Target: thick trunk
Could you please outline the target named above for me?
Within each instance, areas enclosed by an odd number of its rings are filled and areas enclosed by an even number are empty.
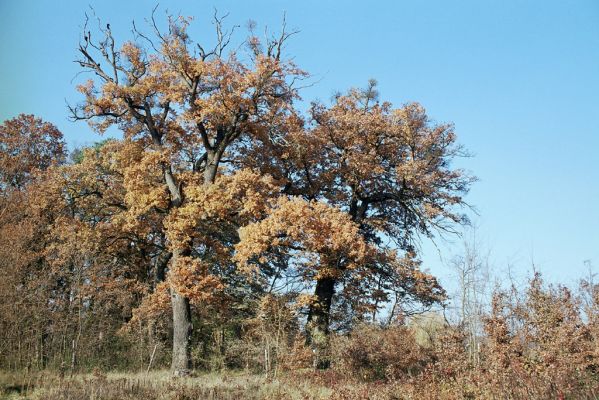
[[[171,363],[171,372],[176,376],[185,376],[190,374],[191,363],[190,352],[190,345],[192,330],[191,310],[189,299],[177,293],[175,289],[171,288],[171,298],[173,329],[173,347]],[[171,202],[173,207],[179,207],[183,201],[183,197],[181,191],[174,178],[169,167],[165,171],[165,179],[171,195]],[[165,259],[161,260],[157,260],[155,279],[164,279],[164,269],[169,258],[172,263],[176,265],[178,257],[186,255],[189,249],[174,249],[172,254],[165,254]]]
[[[209,151],[207,157],[206,166],[203,175],[204,181],[204,185],[212,185],[215,181],[218,170],[218,166],[220,162],[220,158],[223,151]]]
[[[176,376],[182,376],[189,375],[191,366],[190,347],[191,337],[193,329],[191,317],[191,309],[189,299],[179,294],[175,291],[171,289],[171,297],[173,320],[173,348],[171,366],[172,373]],[[204,185],[209,185],[213,183],[216,177],[219,155],[214,156],[209,155],[206,168],[204,172]],[[172,176],[169,181],[170,173],[166,173],[167,183],[173,195],[171,196],[176,200],[172,203],[177,207],[182,203],[183,197]],[[187,255],[188,249],[184,250],[175,250],[169,258],[171,258],[171,262],[176,263],[179,256]]]
[[[190,351],[190,342],[192,330],[191,316],[191,312],[189,300],[185,297],[173,291],[171,295],[172,310],[173,316],[173,346],[171,368],[173,375],[178,376],[184,376],[189,375],[191,366]]]
[[[330,367],[329,346],[329,327],[331,306],[334,293],[335,279],[329,277],[320,279],[317,282],[315,290],[315,301],[310,307],[308,315],[306,330],[306,342],[312,349],[314,353],[314,368],[323,369]]]

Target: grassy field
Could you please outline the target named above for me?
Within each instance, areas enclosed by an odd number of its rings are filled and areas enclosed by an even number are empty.
[[[88,399],[93,400],[142,399],[146,400],[161,399],[215,399],[324,399],[332,397],[332,389],[309,381],[293,379],[289,376],[278,379],[271,379],[263,376],[231,372],[216,374],[206,374],[183,378],[172,378],[167,370],[148,373],[108,373],[84,374],[62,377],[52,373],[20,374],[0,373],[0,395],[2,399]]]
[[[320,372],[304,370],[293,372],[287,372],[275,379],[249,373],[225,371],[218,373],[205,373],[183,378],[173,378],[168,371],[157,371],[149,373],[95,373],[61,377],[57,373],[44,372],[29,374],[0,372],[0,399],[95,400],[162,400],[319,400],[323,399],[340,400],[452,400],[475,399],[488,400],[502,399],[529,400],[533,399],[594,400],[599,399],[596,386],[592,385],[577,388],[549,388],[541,382],[522,383],[515,380],[509,387],[478,382],[475,376],[462,376],[440,381],[436,380],[376,381],[363,382],[359,379],[344,378],[332,371]]]

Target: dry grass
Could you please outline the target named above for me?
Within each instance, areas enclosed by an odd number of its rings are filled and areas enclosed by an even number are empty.
[[[288,381],[268,379],[262,376],[230,372],[218,374],[203,374],[198,376],[185,378],[172,378],[168,370],[148,373],[132,373],[84,374],[61,378],[57,375],[48,373],[40,373],[32,375],[14,374],[0,374],[0,395],[7,399],[92,400],[142,399],[146,400],[163,399],[183,400],[188,399],[224,400],[231,399],[323,399],[330,398],[332,392],[325,387],[321,387],[305,382],[296,382],[291,386]]]
[[[567,395],[557,392],[548,394],[544,385],[539,384],[528,387],[512,387],[508,389],[490,385],[476,384],[476,377],[465,374],[456,378],[439,381],[422,377],[401,381],[379,381],[362,382],[358,379],[349,379],[334,371],[303,371],[287,372],[278,379],[268,379],[263,376],[228,371],[185,378],[172,378],[168,371],[153,372],[147,375],[143,373],[132,373],[84,374],[61,378],[55,374],[46,372],[28,375],[0,373],[0,399],[67,400],[156,400],[160,399],[183,400],[199,399],[204,400],[280,400],[318,400],[322,399],[343,400],[412,400],[429,399],[434,400],[489,399],[565,399],[599,399],[596,391],[590,386]]]

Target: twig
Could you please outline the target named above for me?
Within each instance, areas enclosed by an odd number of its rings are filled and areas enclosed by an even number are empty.
[[[151,356],[146,372],[146,374],[148,374],[153,362],[155,354],[158,344],[155,344],[153,351],[151,355]]]

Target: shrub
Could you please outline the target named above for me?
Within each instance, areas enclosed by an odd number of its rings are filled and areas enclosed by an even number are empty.
[[[384,328],[379,326],[365,324],[357,327],[348,336],[338,337],[333,342],[333,362],[336,369],[346,376],[368,380],[395,380],[411,376],[423,369],[429,358],[428,351],[418,345],[412,330],[404,326],[393,326]]]

